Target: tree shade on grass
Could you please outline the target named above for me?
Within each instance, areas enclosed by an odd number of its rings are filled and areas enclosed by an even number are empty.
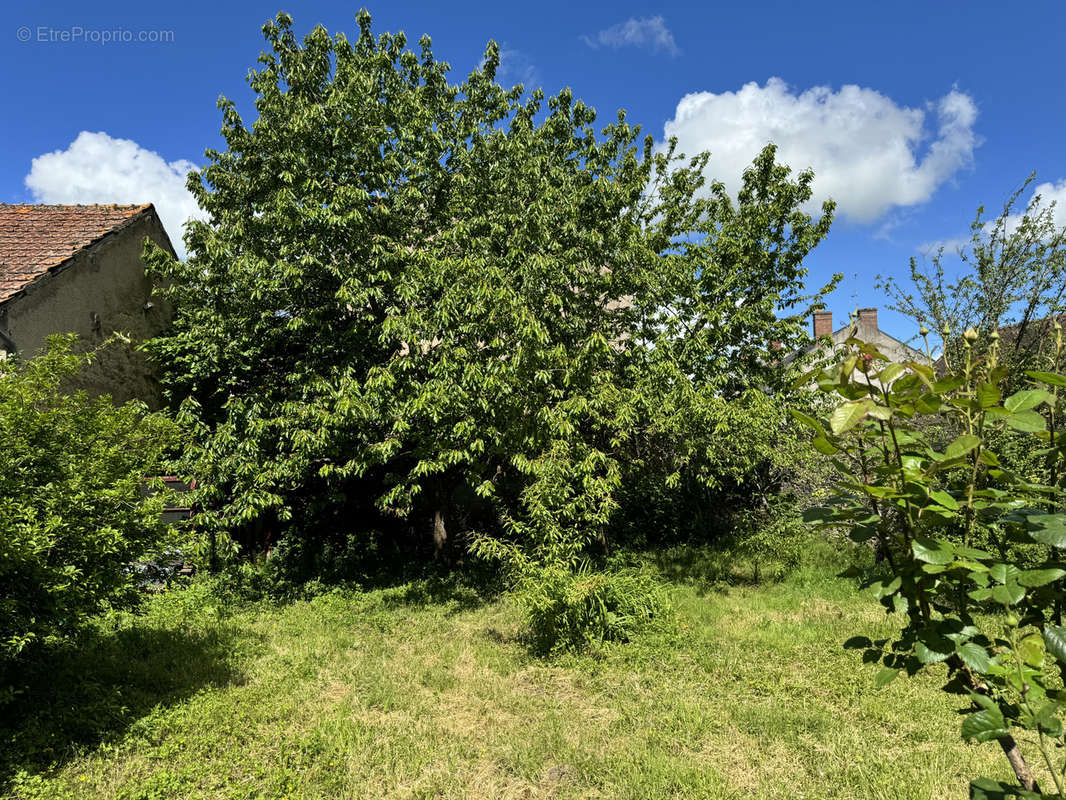
[[[421,582],[366,593],[339,592],[284,605],[224,605],[201,585],[153,598],[146,615],[105,619],[90,649],[76,656],[82,675],[54,688],[65,702],[45,705],[51,712],[4,718],[21,730],[20,748],[6,748],[8,791],[21,800],[52,798],[304,798],[633,798],[813,798],[915,800],[964,798],[972,774],[1007,778],[999,753],[960,741],[955,714],[966,702],[940,693],[943,671],[876,689],[873,670],[857,670],[855,654],[839,644],[857,630],[877,639],[894,629],[872,596],[857,593],[853,581],[832,577],[843,565],[839,553],[816,541],[805,547],[805,563],[781,583],[752,585],[731,554],[687,549],[656,554],[662,574],[680,576],[664,586],[676,616],[625,644],[547,661],[532,656],[521,637],[521,615],[506,598],[484,598],[456,583],[449,592]],[[95,701],[96,735],[63,714],[71,699],[87,692]],[[110,640],[126,649],[119,660]],[[123,695],[108,693],[116,681]]]

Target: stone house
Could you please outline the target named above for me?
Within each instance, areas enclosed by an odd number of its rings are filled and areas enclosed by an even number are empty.
[[[907,345],[878,327],[878,308],[860,308],[855,319],[849,319],[847,324],[833,331],[832,311],[819,311],[814,313],[813,324],[813,337],[816,343],[827,337],[834,352],[840,349],[849,337],[853,336],[863,341],[873,344],[892,361],[912,361],[928,364],[929,360],[926,354]]]
[[[858,310],[855,318],[849,318],[848,323],[834,330],[832,311],[816,311],[813,317],[812,344],[791,354],[785,359],[786,363],[816,352],[821,348],[828,348],[824,354],[826,362],[832,363],[834,355],[843,348],[847,339],[853,337],[875,345],[879,351],[893,361],[912,361],[923,364],[931,365],[930,360],[925,353],[913,348],[879,328],[877,308],[863,308]],[[856,375],[857,380],[863,380],[862,375]]]
[[[101,343],[113,332],[127,333],[136,343],[159,332],[170,320],[171,309],[152,295],[152,287],[140,256],[146,238],[173,253],[173,248],[153,205],[37,205],[0,203],[0,357],[17,354],[28,358],[41,349],[50,334],[75,332],[88,347]],[[120,402],[135,396],[155,406],[159,399],[158,389],[145,355],[128,346],[113,346],[104,350],[78,385],[96,393],[108,393]]]

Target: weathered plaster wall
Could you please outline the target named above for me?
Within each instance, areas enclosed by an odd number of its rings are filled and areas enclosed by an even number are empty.
[[[863,341],[876,345],[879,350],[894,361],[902,361],[915,360],[921,363],[929,363],[928,357],[883,333],[880,329],[869,326],[860,321],[855,323],[836,332],[832,336],[833,345],[835,350],[842,346],[850,336],[854,336]]]
[[[847,339],[853,336],[865,342],[872,344],[891,361],[900,362],[912,361],[932,366],[931,362],[926,355],[887,335],[878,328],[866,324],[860,320],[832,334],[832,345],[834,354],[842,349]],[[868,382],[865,377],[857,367],[853,374],[853,380],[862,383]],[[871,384],[880,387],[880,382],[875,379]]]
[[[145,215],[78,253],[66,263],[28,285],[24,291],[0,306],[0,326],[23,357],[29,357],[42,348],[49,334],[76,332],[88,348],[98,345],[116,330],[128,334],[135,344],[157,333],[170,319],[170,309],[157,298],[151,298],[151,283],[145,273],[141,256],[144,239],[149,238],[169,249],[169,241],[157,217]],[[137,397],[154,406],[159,404],[159,390],[151,367],[143,355],[130,346],[117,344],[102,350],[95,364],[78,380],[78,385],[95,393],[109,393],[117,402]]]

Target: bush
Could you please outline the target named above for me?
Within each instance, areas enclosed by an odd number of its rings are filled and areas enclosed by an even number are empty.
[[[598,642],[627,641],[631,635],[666,611],[667,601],[662,587],[648,574],[632,570],[609,573],[583,569],[576,572],[562,566],[549,566],[532,570],[521,578],[517,587],[517,598],[525,613],[530,630],[532,647],[538,652],[547,653],[580,649]]]
[[[940,374],[927,364],[891,361],[873,345],[851,337],[838,365],[810,373],[823,392],[838,399],[826,425],[797,411],[796,417],[814,431],[813,448],[829,457],[840,474],[838,490],[825,507],[809,509],[805,517],[823,527],[846,530],[853,541],[873,544],[880,564],[864,578],[899,628],[886,638],[852,637],[844,646],[863,651],[863,663],[882,665],[874,680],[878,686],[933,666],[947,681],[942,688],[968,697],[972,704],[959,729],[964,740],[997,743],[1008,759],[1019,786],[979,777],[970,786],[971,798],[1040,797],[1038,781],[1066,798],[1066,691],[1066,626],[1062,625],[1066,583],[1066,497],[1064,487],[1066,396],[1066,342],[1056,321],[1052,371],[1013,371],[1001,361],[996,330],[988,334],[989,348],[982,350],[978,330],[966,329],[959,358],[947,360]],[[1011,469],[1007,459],[1026,465],[1023,473]]]
[[[160,519],[163,495],[146,496],[145,477],[156,466],[173,431],[170,421],[136,401],[115,407],[108,396],[92,397],[82,391],[67,394],[65,388],[94,355],[75,352],[75,337],[54,337],[44,353],[30,360],[0,360],[0,670],[35,643],[74,632],[82,621],[108,605],[122,605],[136,597],[133,574],[125,567],[161,541],[166,529]]]
[[[764,577],[779,578],[790,572],[799,565],[805,543],[809,542],[809,536],[794,499],[787,496],[773,496],[768,499],[764,508],[744,509],[736,515],[734,531],[729,543],[731,551],[751,562],[752,581],[757,583]]]

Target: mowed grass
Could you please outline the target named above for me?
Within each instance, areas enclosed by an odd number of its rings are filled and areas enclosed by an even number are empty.
[[[822,546],[808,555],[809,563],[783,582],[756,586],[707,584],[705,560],[690,551],[659,558],[675,609],[670,620],[630,642],[583,655],[544,660],[531,655],[522,639],[521,615],[506,596],[484,601],[472,590],[426,582],[370,592],[339,592],[281,606],[257,605],[227,611],[200,585],[151,599],[146,615],[116,617],[76,650],[57,658],[54,684],[5,729],[5,789],[11,798],[163,798],[607,798],[964,798],[971,776],[1007,777],[1005,761],[995,744],[967,746],[958,735],[960,700],[942,695],[936,673],[873,688],[875,670],[840,644],[851,635],[887,633],[892,625],[871,597],[857,593],[854,582],[836,577],[833,551]]]

